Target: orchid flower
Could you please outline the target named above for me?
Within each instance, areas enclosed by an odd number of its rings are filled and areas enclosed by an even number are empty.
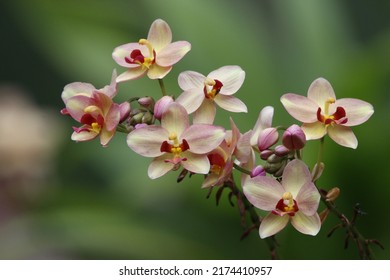
[[[230,118],[231,130],[227,131],[225,138],[217,148],[216,148],[207,155],[210,163],[210,171],[202,184],[202,188],[222,185],[230,176],[232,172],[233,168],[233,154],[236,148],[237,142],[240,136],[240,132],[232,119]]]
[[[182,41],[172,42],[172,33],[168,24],[164,21],[160,19],[156,19],[152,24],[149,30],[147,39],[141,39],[136,43],[130,43],[122,45],[114,49],[112,56],[117,63],[122,66],[128,68],[128,70],[117,77],[117,82],[121,82],[129,80],[133,80],[139,78],[145,74],[151,79],[161,79],[169,73],[175,63],[181,60],[187,52],[189,52],[191,48],[191,44],[186,41]]]
[[[267,131],[271,129],[274,110],[273,106],[265,106],[260,112],[257,120],[253,128],[245,133],[239,137],[236,148],[234,154],[239,162],[239,165],[243,168],[250,171],[256,168],[256,157],[255,153],[259,151],[259,141],[262,141],[262,135],[265,135]],[[247,174],[243,173],[241,175],[241,184],[243,185],[245,180],[250,177]]]
[[[287,164],[284,170],[281,183],[274,178],[262,176],[253,177],[246,180],[243,186],[244,193],[248,200],[256,207],[262,210],[270,211],[260,224],[259,233],[261,238],[265,238],[274,235],[285,227],[289,221],[300,233],[311,235],[316,235],[319,231],[321,226],[321,222],[317,211],[320,199],[320,195],[312,180],[311,175],[306,165],[300,160],[293,160]]]
[[[194,173],[207,174],[210,169],[210,165],[207,154],[218,146],[223,140],[225,136],[225,130],[221,127],[203,124],[199,124],[189,125],[189,117],[184,107],[175,102],[171,102],[167,107],[162,114],[161,121],[161,126],[151,125],[139,128],[128,134],[127,139],[128,146],[134,151],[142,156],[154,158],[148,169],[148,175],[152,179],[162,176],[171,170],[176,169],[182,166],[189,171]]]
[[[366,102],[358,99],[346,98],[336,100],[336,96],[330,83],[323,78],[318,78],[310,85],[307,97],[291,93],[284,94],[281,98],[281,101],[288,113],[296,119],[303,122],[302,128],[306,136],[306,140],[319,139],[328,134],[330,138],[340,145],[354,149],[357,148],[358,142],[350,126],[355,126],[363,123],[369,119],[374,112],[373,106]]]
[[[184,106],[189,114],[194,113],[194,123],[203,123],[212,124],[214,120],[216,112],[216,104],[226,110],[233,112],[247,112],[247,108],[244,103],[232,95],[236,93],[243,84],[245,77],[245,72],[238,66],[225,66],[209,73],[207,77],[197,72],[191,71],[186,71],[181,73],[178,78],[179,87],[184,91],[176,100],[177,102]]]
[[[66,107],[60,113],[70,116],[83,125],[78,128],[73,126],[74,132],[70,138],[75,141],[88,141],[93,139],[100,135],[100,141],[102,146],[106,146],[115,134],[116,128],[121,121],[127,117],[130,111],[130,106],[128,102],[117,104],[111,100],[117,94],[116,73],[114,69],[111,84],[99,90],[95,88],[92,84],[77,82],[66,85],[62,93],[62,98]]]
[[[246,163],[254,161],[255,156],[254,152],[259,150],[259,143],[262,142],[265,135],[268,135],[268,133],[272,128],[272,121],[274,112],[274,108],[271,106],[265,106],[260,112],[257,120],[252,130],[250,130],[242,135],[239,139],[237,144],[237,148],[235,152],[238,160],[242,163]],[[251,169],[254,167],[252,163],[248,168]]]

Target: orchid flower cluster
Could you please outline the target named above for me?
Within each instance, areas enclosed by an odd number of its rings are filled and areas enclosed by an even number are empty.
[[[217,203],[224,189],[230,189],[229,200],[236,198],[243,224],[246,228],[245,237],[253,228],[258,228],[260,237],[269,241],[270,247],[276,256],[275,235],[289,223],[302,234],[316,236],[329,212],[339,213],[334,203],[340,192],[340,188],[333,188],[327,191],[318,187],[316,181],[323,174],[324,164],[320,156],[314,167],[309,168],[302,158],[302,151],[309,140],[320,140],[322,150],[326,135],[341,146],[356,149],[359,143],[351,128],[368,120],[374,111],[372,105],[364,101],[351,98],[337,99],[331,84],[325,78],[317,78],[309,87],[307,97],[291,93],[284,94],[280,101],[289,114],[303,124],[296,124],[286,127],[272,125],[274,110],[271,106],[263,107],[252,130],[241,132],[231,117],[229,129],[214,124],[216,113],[221,109],[236,113],[247,113],[247,106],[235,96],[245,81],[245,72],[240,66],[232,65],[223,66],[206,75],[193,71],[182,72],[178,77],[178,84],[182,91],[178,96],[167,95],[163,81],[172,69],[191,49],[191,44],[186,41],[172,42],[172,30],[165,21],[158,19],[152,23],[146,39],[116,47],[112,54],[113,59],[126,70],[118,76],[114,70],[110,84],[98,90],[92,84],[77,82],[66,85],[61,95],[66,107],[61,112],[80,123],[80,127],[74,127],[71,139],[77,142],[90,140],[99,137],[102,146],[107,146],[117,131],[127,133],[127,146],[138,154],[152,159],[147,172],[152,180],[179,169],[178,183],[188,175],[201,174],[204,179],[201,187],[211,190],[217,189]],[[113,101],[118,91],[118,84],[141,78],[146,75],[149,79],[158,81],[162,92],[162,97],[133,97],[119,105]],[[342,227],[347,228],[347,234],[358,243],[365,243],[362,255],[368,243],[344,215],[340,215]],[[239,172],[241,189],[233,177],[233,172]],[[246,226],[248,212],[251,217],[252,226]],[[325,210],[318,212],[321,199],[325,205]],[[261,218],[258,209],[266,211],[266,216]]]

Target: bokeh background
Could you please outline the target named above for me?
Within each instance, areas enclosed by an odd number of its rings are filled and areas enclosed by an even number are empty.
[[[146,37],[150,25],[156,17],[166,20],[172,28],[174,40],[186,40],[192,43],[192,49],[165,79],[167,91],[178,96],[177,75],[183,70],[193,70],[205,74],[224,65],[239,64],[246,72],[246,81],[236,96],[248,104],[249,114],[220,113],[216,123],[226,126],[228,117],[232,116],[242,132],[253,127],[260,109],[267,105],[275,106],[274,125],[289,125],[294,121],[284,110],[279,101],[281,95],[289,91],[305,95],[310,84],[317,77],[324,77],[330,81],[338,97],[360,98],[373,104],[376,112],[367,123],[353,129],[359,140],[358,150],[344,149],[327,139],[325,143],[325,173],[319,182],[324,188],[341,187],[341,195],[337,202],[340,209],[350,217],[357,202],[367,214],[357,220],[358,227],[366,237],[379,239],[387,250],[373,249],[377,259],[390,259],[390,222],[388,213],[390,192],[389,154],[390,84],[390,1],[336,0],[288,1],[276,0],[258,1],[208,0],[124,1],[69,0],[65,1],[39,0],[0,1],[0,259],[266,259],[270,258],[265,241],[260,240],[256,231],[240,242],[242,231],[237,208],[231,207],[225,194],[217,207],[214,196],[206,200],[207,190],[200,190],[201,176],[176,184],[177,172],[153,181],[147,178],[148,159],[143,159],[128,148],[123,134],[118,134],[106,149],[96,141],[76,144],[70,140],[73,121],[59,113],[63,106],[60,96],[64,85],[76,81],[89,82],[100,88],[109,83],[114,67],[120,73],[124,70],[111,59],[111,52],[117,46]],[[330,215],[317,237],[303,236],[290,226],[278,235],[280,257],[286,259],[358,259],[357,249],[353,242],[344,250],[344,230],[337,230],[330,239],[325,236],[338,221]],[[145,78],[121,85],[117,102],[133,96],[149,95],[160,96],[158,83]],[[314,165],[318,143],[310,142],[304,156],[309,165]]]

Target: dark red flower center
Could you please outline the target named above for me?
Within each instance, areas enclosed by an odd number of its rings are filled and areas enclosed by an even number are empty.
[[[206,98],[209,99],[214,99],[215,97],[220,91],[223,86],[222,82],[218,81],[220,80],[214,79],[206,78],[204,89],[204,93]]]
[[[297,202],[293,198],[292,194],[290,192],[286,192],[278,202],[275,207],[275,210],[272,211],[272,213],[277,215],[284,216],[282,215],[287,214],[290,216],[294,216],[296,212],[300,211],[299,210]]]

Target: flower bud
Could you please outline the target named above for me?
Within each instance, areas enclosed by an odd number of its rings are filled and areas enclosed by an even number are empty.
[[[287,160],[283,160],[285,161],[282,161],[280,165],[278,170],[272,174],[276,177],[281,177],[283,175],[284,169],[286,166],[288,161]]]
[[[139,112],[130,119],[130,124],[134,126],[135,125],[142,123],[142,119],[144,115],[144,113],[143,112]]]
[[[320,219],[322,225],[328,216],[330,212],[331,211],[327,208],[325,208],[320,214],[319,212],[319,215]]]
[[[153,98],[149,96],[144,96],[146,97],[142,97],[138,99],[139,106],[140,105],[144,107],[149,109],[153,109],[153,107],[155,103],[154,99]]]
[[[283,145],[287,148],[291,150],[298,150],[302,149],[305,145],[306,141],[306,137],[303,131],[298,125],[294,124],[287,128],[283,135],[282,140]]]
[[[269,157],[274,154],[274,151],[270,150],[266,149],[268,150],[264,150],[260,152],[260,158],[263,160],[267,160],[268,158]]]
[[[147,127],[148,125],[145,123],[139,123],[141,124],[136,124],[134,128],[134,129],[138,129],[143,127]]]
[[[267,128],[262,131],[259,136],[258,141],[258,146],[260,151],[266,150],[267,149],[273,145],[278,141],[279,135],[276,128],[274,128],[270,127],[272,128]]]
[[[274,152],[277,156],[282,157],[283,157],[289,154],[290,152],[290,150],[284,146],[282,145],[278,145],[277,147],[276,145]]]
[[[335,187],[328,191],[328,193],[326,195],[326,201],[331,202],[335,201],[338,197],[340,194],[340,189],[337,187]]]
[[[284,160],[283,158],[278,156],[274,154],[270,155],[267,159],[267,162],[270,163],[279,163]]]
[[[155,104],[154,109],[154,117],[159,120],[161,120],[162,115],[170,103],[174,102],[173,98],[170,96],[164,96],[158,100]]]
[[[314,182],[319,179],[322,174],[324,170],[325,166],[323,162],[320,162],[319,165],[316,163],[311,173],[312,177],[312,181]]]
[[[148,125],[153,124],[154,120],[154,118],[150,111],[149,111],[145,112],[145,113],[142,118],[142,123],[148,124],[150,124]]]
[[[264,166],[259,165],[252,169],[251,174],[250,173],[251,178],[258,176],[266,176],[266,172],[264,168],[262,167]]]

